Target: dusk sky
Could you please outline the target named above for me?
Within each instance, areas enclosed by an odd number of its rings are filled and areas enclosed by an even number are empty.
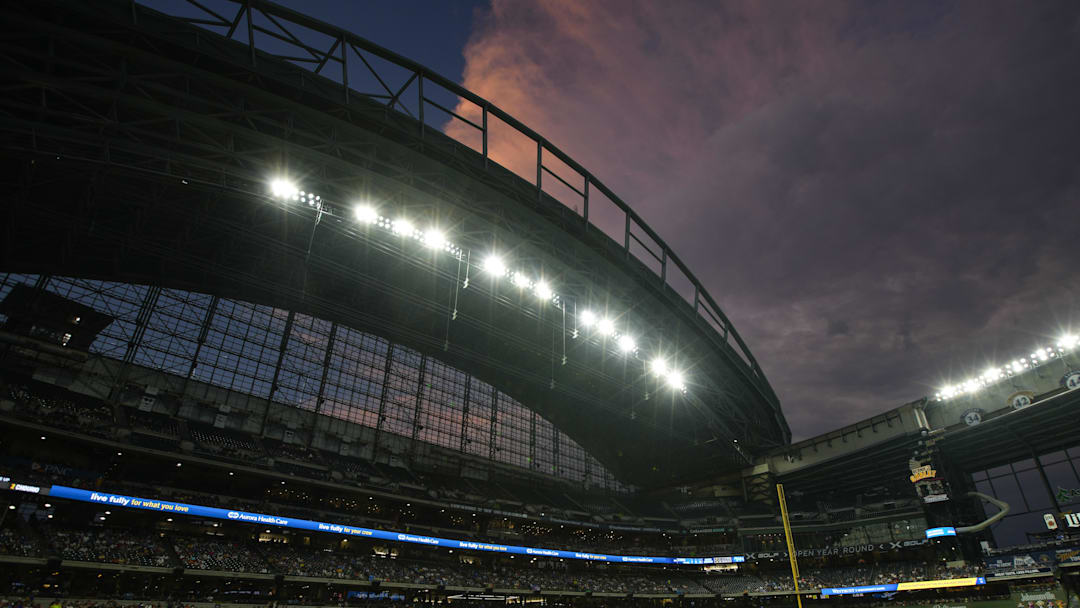
[[[796,439],[827,431],[935,392],[939,386],[1056,341],[1066,330],[1080,331],[1080,235],[1080,2],[933,2],[566,0],[483,2],[337,2],[309,0],[284,4],[353,31],[430,67],[499,105],[579,161],[629,203],[672,245],[709,289],[748,343],[778,393]]]

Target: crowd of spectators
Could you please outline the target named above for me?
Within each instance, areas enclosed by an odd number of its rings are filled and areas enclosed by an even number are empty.
[[[251,547],[237,541],[188,538],[176,538],[173,546],[183,566],[192,569],[255,573],[270,573],[269,564],[258,555]]]
[[[64,560],[71,560],[162,567],[171,565],[168,552],[158,536],[108,528],[88,530],[69,530],[46,527],[49,539]]]
[[[318,451],[309,449],[302,446],[294,445],[282,442],[278,442],[268,447],[268,451],[276,457],[280,457],[302,462],[320,465],[325,465],[324,461]]]
[[[29,384],[17,383],[6,383],[2,394],[15,404],[15,413],[22,417],[48,422],[49,425],[99,436],[107,436],[112,434],[114,423],[111,409],[102,402],[91,400],[77,400],[75,395],[56,396],[52,391],[35,390]]]
[[[128,416],[130,425],[134,429],[169,437],[178,438],[181,436],[181,427],[177,420],[165,416],[136,412],[131,412]]]
[[[191,437],[198,449],[212,454],[238,460],[262,459],[263,453],[254,439],[229,432],[191,426],[190,431]]]
[[[716,593],[727,594],[783,592],[795,589],[789,574],[783,569],[768,570],[742,569],[732,574],[707,574],[673,570],[571,564],[553,560],[485,561],[443,556],[444,561],[396,559],[354,550],[320,548],[281,542],[257,543],[253,540],[175,536],[166,540],[159,534],[93,527],[80,531],[41,525],[43,533],[63,559],[154,566],[176,566],[170,557],[170,544],[180,565],[189,569],[278,574],[338,579],[401,582],[434,586],[489,587],[529,590],[557,590],[644,594],[659,593]],[[979,567],[969,565],[950,567],[943,563],[904,561],[827,567],[804,564],[799,587],[805,590],[980,575]],[[11,528],[0,529],[0,553],[25,556],[45,556],[44,550],[27,534]]]
[[[35,539],[28,535],[8,528],[0,529],[0,554],[27,557],[39,555],[41,552]]]

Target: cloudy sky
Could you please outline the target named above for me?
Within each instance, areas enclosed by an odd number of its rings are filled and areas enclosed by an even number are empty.
[[[455,2],[356,3],[341,14],[336,3],[305,2],[302,7],[440,71],[502,107],[586,166],[633,207],[675,248],[717,299],[756,355],[781,399],[796,439],[822,432],[935,392],[935,388],[1080,328],[1080,2],[772,1],[516,0]],[[501,160],[514,164],[512,149]]]

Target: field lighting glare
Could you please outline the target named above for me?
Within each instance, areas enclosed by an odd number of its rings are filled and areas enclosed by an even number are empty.
[[[523,289],[529,286],[530,282],[526,275],[520,272],[513,273],[513,275],[511,280],[512,284],[518,287]]]
[[[636,348],[635,342],[633,338],[627,335],[619,336],[618,342],[618,346],[620,350],[624,353],[629,353],[633,352]]]
[[[650,365],[651,371],[658,376],[664,376],[668,371],[666,362],[661,358],[653,359]]]
[[[498,256],[493,254],[488,256],[483,263],[483,269],[489,273],[497,276],[501,276],[505,274],[507,270],[506,266],[502,259]]]
[[[364,223],[374,223],[378,218],[378,213],[374,208],[368,205],[358,205],[354,210],[354,214],[357,221]]]
[[[588,310],[584,310],[581,314],[579,319],[582,326],[589,327],[593,325],[597,320],[596,315],[592,311]]]
[[[405,236],[412,236],[416,230],[413,224],[406,219],[402,218],[394,221],[392,227],[393,233]]]
[[[615,333],[615,326],[613,321],[605,318],[598,321],[597,326],[599,331],[602,335],[607,336],[611,335]]]
[[[446,244],[446,239],[444,234],[440,231],[435,229],[430,229],[424,235],[423,242],[426,247],[433,249],[442,249]]]
[[[270,185],[273,196],[282,199],[289,199],[293,198],[297,195],[298,191],[297,187],[290,180],[279,178],[273,180]]]
[[[538,281],[534,288],[534,292],[539,299],[546,300],[553,298],[553,291],[547,283],[543,281]]]
[[[679,390],[684,390],[684,379],[681,373],[677,371],[672,371],[668,373],[666,380],[671,388]]]

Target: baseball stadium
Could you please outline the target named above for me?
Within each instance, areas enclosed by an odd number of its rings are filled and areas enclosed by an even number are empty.
[[[583,166],[503,109],[438,73],[344,29],[266,0],[156,2],[35,0],[6,3],[0,43],[3,244],[0,271],[0,606],[177,607],[488,605],[614,606],[895,606],[1060,608],[1077,602],[1080,559],[1080,339],[1066,334],[972,377],[847,426],[797,442],[762,366],[692,268],[632,208]],[[509,142],[534,154],[534,165],[502,166],[499,148]]]

